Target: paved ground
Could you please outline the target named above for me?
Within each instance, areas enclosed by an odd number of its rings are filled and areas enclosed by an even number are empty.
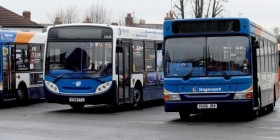
[[[162,103],[148,103],[144,109],[140,110],[133,109],[127,106],[123,106],[116,108],[105,106],[87,106],[82,112],[74,112],[68,105],[50,104],[44,102],[40,102],[24,106],[16,106],[11,103],[4,104],[0,110],[0,140],[17,140],[15,139],[25,140],[85,140],[89,139],[94,140],[175,140],[237,140],[280,140],[280,103],[277,103],[275,110],[260,117],[253,121],[247,121],[237,116],[230,114],[226,115],[222,114],[211,114],[195,115],[188,121],[180,121],[178,113],[165,113],[163,109]]]

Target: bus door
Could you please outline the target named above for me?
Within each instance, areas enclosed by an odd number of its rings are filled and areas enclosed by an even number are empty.
[[[2,58],[3,64],[3,90],[4,98],[8,98],[13,97],[13,96],[15,93],[15,75],[14,60],[12,54],[13,48],[14,50],[14,45],[11,45],[7,44],[2,46],[3,52]]]
[[[256,58],[260,57],[260,46],[259,42],[256,41],[256,38],[252,38],[252,62],[253,68],[252,66],[253,74],[253,87],[254,107],[257,107],[259,103],[258,101],[259,95],[258,81],[259,81],[258,77],[258,73],[260,73],[259,71],[261,66],[258,64],[260,64],[262,63],[257,61],[261,60]]]
[[[118,89],[118,102],[121,103],[129,103],[130,96],[129,92],[130,94],[130,49],[131,43],[129,42],[122,42],[121,45],[121,51],[118,52]]]

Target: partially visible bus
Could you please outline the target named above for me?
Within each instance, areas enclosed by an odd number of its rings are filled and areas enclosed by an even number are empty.
[[[278,71],[278,76],[280,80],[280,44],[278,44],[278,59],[279,57],[278,62],[278,68],[279,66]],[[280,84],[280,83],[279,82],[279,84]]]
[[[279,97],[278,70],[278,64],[277,41],[276,36],[257,25],[246,18],[214,18],[210,19],[193,19],[164,21],[164,45],[163,49],[164,57],[164,84],[165,112],[179,112],[181,118],[186,119],[190,117],[190,114],[203,112],[228,111],[232,112],[236,111],[245,113],[247,118],[254,119],[261,112],[265,110],[273,110],[275,103]]]
[[[0,54],[0,61],[1,59],[0,68],[0,101],[13,100],[17,100],[21,103],[26,103],[30,99],[44,99],[43,88],[43,62],[44,46],[46,39],[46,35],[42,33],[19,32],[9,31],[4,31],[0,30],[0,47],[1,45]]]
[[[48,102],[52,103],[69,104],[73,109],[77,110],[82,109],[84,105],[105,104],[110,104],[117,105],[126,103],[130,103],[136,106],[140,106],[145,101],[159,99],[163,99],[163,75],[161,46],[162,42],[162,30],[114,26],[110,25],[88,24],[71,24],[69,25],[60,25],[52,27],[47,30],[47,44],[45,50],[46,54],[45,58],[44,81],[44,85],[45,96]]]

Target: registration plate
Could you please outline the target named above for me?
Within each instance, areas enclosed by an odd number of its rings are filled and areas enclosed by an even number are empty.
[[[85,102],[85,98],[69,98],[69,101],[72,102]]]
[[[216,109],[217,108],[217,104],[197,104],[197,108],[200,109]]]

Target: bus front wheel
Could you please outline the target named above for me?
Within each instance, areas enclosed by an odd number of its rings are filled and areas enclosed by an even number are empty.
[[[179,113],[181,120],[188,120],[190,117],[190,113],[185,111],[180,111]]]
[[[134,93],[134,97],[133,106],[137,108],[141,108],[142,106],[143,100],[143,96],[141,90],[139,88],[135,88]]]
[[[257,100],[258,100],[258,106],[256,110],[254,109],[250,110],[246,115],[246,119],[250,120],[254,120],[255,119],[261,114],[263,110],[261,106],[261,100],[259,96]]]
[[[17,90],[17,94],[16,97],[17,101],[21,104],[23,104],[27,103],[28,97],[27,98],[27,93],[25,89],[21,87],[20,86]]]
[[[276,97],[275,90],[274,88],[273,102],[267,106],[267,111],[272,112],[274,109],[276,101]]]

